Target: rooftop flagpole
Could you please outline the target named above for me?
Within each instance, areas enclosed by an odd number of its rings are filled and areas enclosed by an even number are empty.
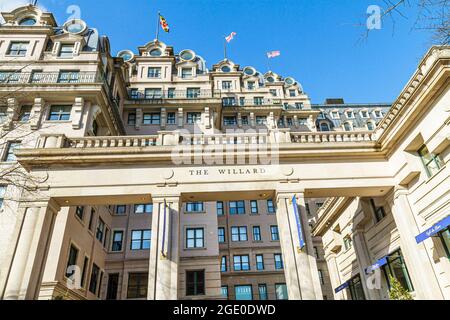
[[[227,58],[227,41],[225,36],[224,38],[224,60],[228,59]]]
[[[159,39],[160,22],[160,11],[158,11],[157,23],[156,36],[156,41],[160,40]]]

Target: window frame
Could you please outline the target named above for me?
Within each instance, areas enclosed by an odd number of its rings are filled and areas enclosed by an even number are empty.
[[[248,240],[248,231],[247,226],[233,226],[235,227],[231,227],[231,238],[232,242],[247,242]],[[245,233],[241,232],[245,230]],[[245,236],[245,241],[243,237],[243,236]],[[236,230],[237,232],[237,233],[235,232]]]
[[[204,296],[206,293],[206,279],[205,270],[186,270],[186,296],[189,297]],[[192,283],[194,287],[194,291],[189,291],[189,285]],[[193,281],[190,281],[189,277],[189,273],[194,275],[194,277]],[[202,276],[202,281],[197,278],[200,273]],[[199,288],[199,284],[200,286],[200,291]]]
[[[205,228],[203,227],[187,227],[185,230],[185,249],[188,250],[202,249],[206,248],[205,239]],[[198,232],[201,231],[201,237],[198,237],[197,231]],[[190,246],[188,242],[193,241],[193,246]],[[201,245],[199,246],[196,241],[201,241]],[[190,232],[193,232],[193,237],[190,237]]]
[[[13,57],[26,57],[30,43],[29,41],[11,41],[8,47],[8,49],[6,53],[6,56]],[[19,47],[17,49],[13,49],[14,44],[15,45],[19,45]],[[23,48],[23,45],[25,45],[25,48]],[[13,52],[16,52],[14,55]]]
[[[135,251],[150,250],[151,248],[152,230],[150,229],[139,229],[135,230],[131,230],[130,245],[130,249],[131,251]],[[134,245],[137,241],[139,245],[139,247],[137,248],[133,248],[133,243]],[[134,238],[134,234],[138,234],[139,232],[139,238]],[[149,234],[149,238],[144,237],[147,232]],[[148,249],[146,245],[146,244],[148,241]]]
[[[248,255],[234,255],[233,258],[233,270],[236,272],[240,272],[251,271],[250,260],[250,256]],[[246,260],[248,261],[243,261]],[[238,265],[238,269],[237,267]],[[245,265],[245,269],[244,267]]]

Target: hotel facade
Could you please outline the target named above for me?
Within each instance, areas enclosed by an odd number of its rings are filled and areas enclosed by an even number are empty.
[[[124,50],[112,56],[109,39],[81,20],[71,20],[59,26],[52,15],[31,5],[2,13],[5,22],[0,27],[0,146],[2,153],[0,184],[0,298],[7,300],[41,299],[112,300],[138,299],[223,300],[323,300],[386,300],[394,278],[416,299],[450,299],[450,89],[450,46],[431,47],[394,104],[346,104],[343,99],[328,99],[324,104],[314,105],[297,79],[238,65],[227,58],[208,68],[205,59],[193,49],[178,49],[154,39],[136,51]]]

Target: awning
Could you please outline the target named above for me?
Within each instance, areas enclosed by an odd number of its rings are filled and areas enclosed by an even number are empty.
[[[347,281],[347,282],[343,284],[337,288],[335,289],[335,293],[338,293],[349,287],[350,283],[350,281]]]
[[[385,265],[388,263],[388,256],[385,257],[379,260],[374,264],[366,269],[366,274],[369,274]]]
[[[416,237],[416,241],[418,245],[419,244],[423,242],[429,238],[434,236],[442,231],[449,226],[450,226],[450,216],[447,217],[426,231]]]

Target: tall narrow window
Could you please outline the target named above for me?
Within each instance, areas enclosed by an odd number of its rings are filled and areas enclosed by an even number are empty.
[[[253,229],[253,240],[257,242],[258,242],[262,241],[261,230],[262,229],[258,226],[254,226]]]
[[[219,216],[223,216],[224,214],[224,203],[222,202],[217,202],[216,207],[217,215]]]
[[[267,285],[265,284],[259,284],[258,287],[259,295],[259,299],[263,301],[268,299]]]
[[[251,214],[257,214],[259,213],[258,206],[258,201],[254,200],[252,201],[251,202]]]
[[[224,255],[221,259],[221,272],[227,272],[227,257],[225,256]]]
[[[96,294],[97,290],[98,283],[100,270],[98,266],[95,264],[93,264],[92,269],[90,281],[89,290],[92,294]]]
[[[276,254],[274,255],[275,265],[275,269],[278,270],[283,270],[284,268],[284,266],[282,256],[281,254]]]
[[[420,156],[425,167],[427,173],[429,177],[431,177],[438,173],[441,169],[442,167],[442,161],[438,155],[431,154],[426,146],[423,146],[418,152]]]
[[[77,260],[79,251],[75,246],[71,245],[70,247],[67,265],[66,270],[66,277],[68,278],[72,276],[75,272],[75,270],[70,270],[69,272],[69,268],[72,268],[77,265]]]
[[[279,235],[279,231],[278,226],[271,226],[271,237],[272,241],[278,241],[280,240]]]
[[[7,145],[7,151],[5,155],[4,161],[7,162],[13,162],[17,161],[14,151],[20,148],[20,144],[22,143],[15,141],[17,142],[8,142]]]
[[[104,221],[100,218],[99,217],[98,226],[97,224],[96,238],[101,242],[103,242],[104,231],[105,229],[105,225]]]
[[[221,227],[219,228],[218,229],[218,239],[220,244],[224,243],[226,242],[225,229],[226,228]]]
[[[379,222],[385,218],[386,217],[386,213],[383,207],[377,207],[374,199],[372,199],[370,200],[373,211],[375,215],[376,221]]]
[[[324,275],[322,270],[318,269],[320,270],[318,270],[319,278],[321,285],[325,285]]]
[[[19,117],[19,121],[22,122],[28,122],[30,119],[31,112],[32,108],[32,106],[22,106],[21,109]]]
[[[391,276],[397,279],[405,289],[411,292],[414,290],[408,270],[401,251],[400,250],[388,256],[387,259],[388,263],[384,266],[383,265],[383,270],[385,274],[386,280],[390,287],[391,285],[390,280],[390,276]]]
[[[84,210],[86,209],[82,206],[77,206],[75,212],[76,216],[81,220],[83,220],[84,214]]]
[[[267,201],[267,205],[268,213],[271,214],[275,214],[275,208],[273,200],[269,200]]]
[[[276,295],[276,299],[279,300],[286,300],[290,299],[288,297],[287,285],[285,284],[276,284],[275,287]]]
[[[350,296],[352,300],[365,300],[365,296],[360,275],[357,275],[349,281],[349,285],[348,289],[350,292]]]
[[[114,230],[113,235],[112,252],[118,252],[122,251],[123,245],[123,238],[124,232],[122,231],[115,231]]]
[[[256,255],[256,267],[258,271],[261,271],[265,269],[264,260],[264,256],[262,255]]]
[[[81,278],[81,285],[84,289],[85,285],[86,275],[87,275],[89,263],[89,259],[90,258],[86,257],[84,259],[82,271]]]
[[[108,277],[107,293],[106,298],[108,300],[117,300],[117,296],[119,283],[119,274],[109,274]]]
[[[176,114],[174,112],[171,112],[167,113],[167,124],[170,125],[175,125],[176,123]]]
[[[94,222],[95,214],[96,212],[94,208],[91,208],[91,213],[90,215],[88,228],[91,232],[93,230]]]

